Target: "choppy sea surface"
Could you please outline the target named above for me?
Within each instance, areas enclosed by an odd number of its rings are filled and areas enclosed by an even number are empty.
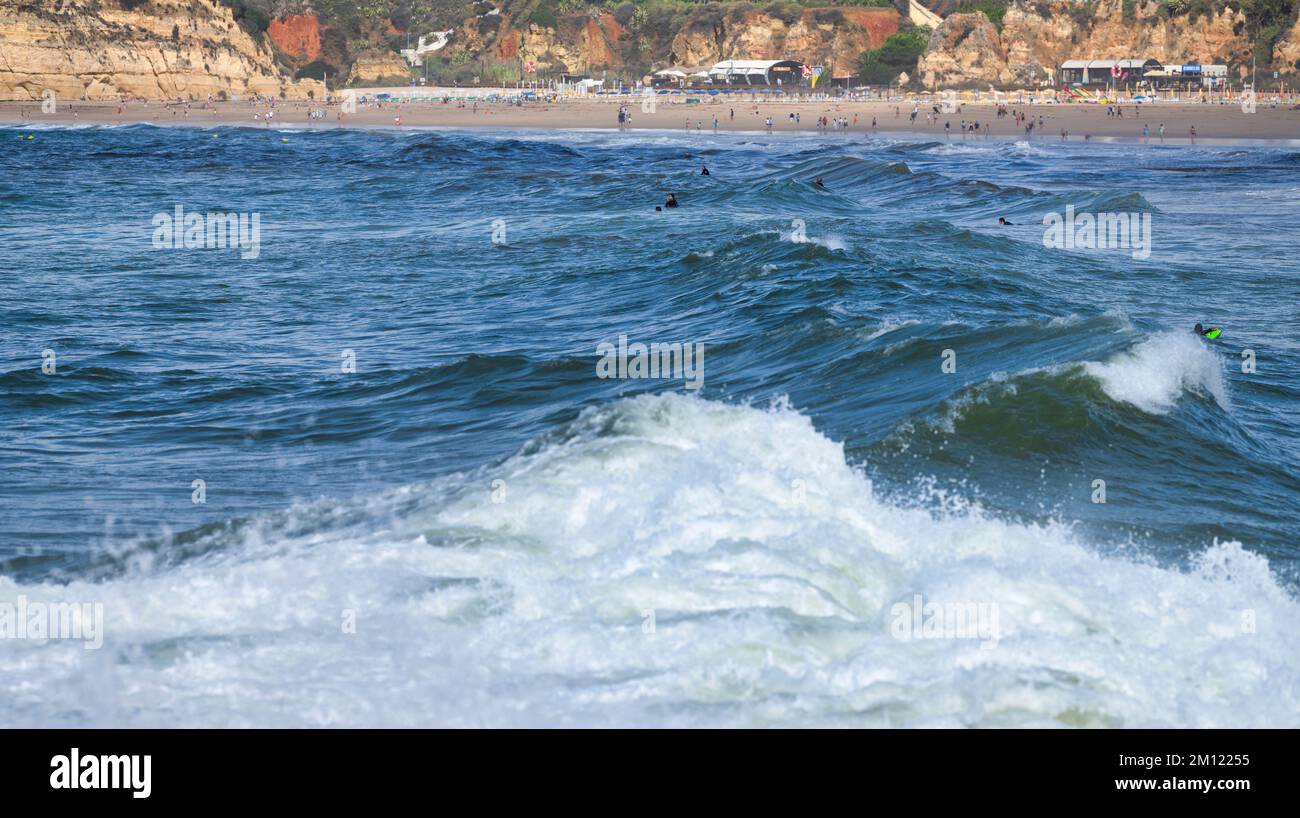
[[[102,647],[71,639],[0,638],[2,725],[423,725],[1300,726],[1300,253],[1300,152],[1297,148],[744,134],[193,129],[141,126],[0,131],[0,604],[67,603],[102,605]],[[1150,215],[1151,252],[1046,248],[1043,217],[1073,211]],[[183,211],[258,214],[261,236],[255,259],[237,249],[155,249],[156,215]],[[702,344],[699,377],[599,378],[599,344]],[[996,639],[900,637],[898,605],[996,605]],[[1212,344],[1190,332],[1198,320],[1225,330]],[[654,212],[670,190],[682,206]]]

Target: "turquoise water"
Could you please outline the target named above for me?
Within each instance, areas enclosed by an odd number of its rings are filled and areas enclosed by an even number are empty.
[[[76,600],[104,605],[104,647],[91,652],[67,641],[0,641],[0,679],[10,724],[411,724],[1294,725],[1300,702],[1296,598],[1300,495],[1298,415],[1300,150],[1293,148],[744,135],[208,129],[133,127],[0,131],[0,355],[0,599]],[[998,605],[996,648],[969,639],[901,640],[890,634],[891,607],[921,594],[938,601]],[[1043,218],[1068,211],[1150,217],[1150,252],[1047,248]],[[154,248],[159,213],[257,213],[257,250]],[[692,377],[600,378],[601,347],[620,340],[703,348]],[[1213,345],[1190,332],[1198,320],[1225,330]],[[670,190],[682,206],[655,213]]]

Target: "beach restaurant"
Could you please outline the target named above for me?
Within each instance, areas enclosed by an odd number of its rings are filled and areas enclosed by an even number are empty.
[[[710,81],[708,71],[677,67],[673,67],[654,72],[651,78],[651,85],[656,88],[668,87],[668,88],[706,85]]]
[[[1165,68],[1160,61],[1153,59],[1130,59],[1115,60],[1068,60],[1061,64],[1058,74],[1062,85],[1105,85],[1113,82],[1132,83],[1141,81],[1148,71],[1161,71]]]
[[[709,79],[713,84],[736,85],[798,85],[803,81],[802,65],[798,60],[729,60],[716,63],[708,72]]]

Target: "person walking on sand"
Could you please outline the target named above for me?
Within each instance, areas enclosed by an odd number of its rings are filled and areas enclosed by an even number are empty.
[[[1160,123],[1158,130],[1159,137],[1162,143],[1164,139],[1165,129],[1165,125],[1162,123]]]
[[[1149,128],[1145,123],[1142,130],[1144,143],[1149,141]]]
[[[1196,128],[1193,124],[1190,128],[1190,134],[1191,141],[1194,145],[1197,134]]]

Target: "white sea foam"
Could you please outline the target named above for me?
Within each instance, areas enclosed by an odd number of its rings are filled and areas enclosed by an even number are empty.
[[[1085,371],[1100,381],[1105,392],[1112,399],[1131,404],[1148,413],[1164,414],[1174,406],[1185,391],[1194,390],[1210,396],[1225,410],[1230,406],[1220,358],[1208,343],[1189,332],[1165,332],[1153,336],[1103,362],[1090,362],[1084,365]]]
[[[877,327],[874,330],[868,331],[864,329],[858,332],[859,337],[864,341],[868,342],[907,327],[918,325],[920,322],[914,319],[907,319],[896,321],[886,319]]]
[[[485,473],[459,476],[363,501],[299,509],[286,521],[262,520],[200,558],[166,569],[134,571],[104,582],[24,583],[0,578],[0,601],[25,596],[105,603],[103,650],[60,643],[0,642],[0,722],[18,725],[292,725],[711,724],[1300,726],[1300,605],[1278,586],[1265,560],[1232,543],[1207,543],[1197,564],[1184,571],[1099,555],[1061,527],[1002,523],[971,508],[943,517],[885,502],[807,418],[784,406],[766,410],[668,394],[621,401],[588,412],[566,429]],[[933,603],[996,603],[1001,627],[996,649],[968,639],[898,640],[891,632],[891,607],[920,594]],[[345,611],[355,612],[356,633],[344,633]]]

